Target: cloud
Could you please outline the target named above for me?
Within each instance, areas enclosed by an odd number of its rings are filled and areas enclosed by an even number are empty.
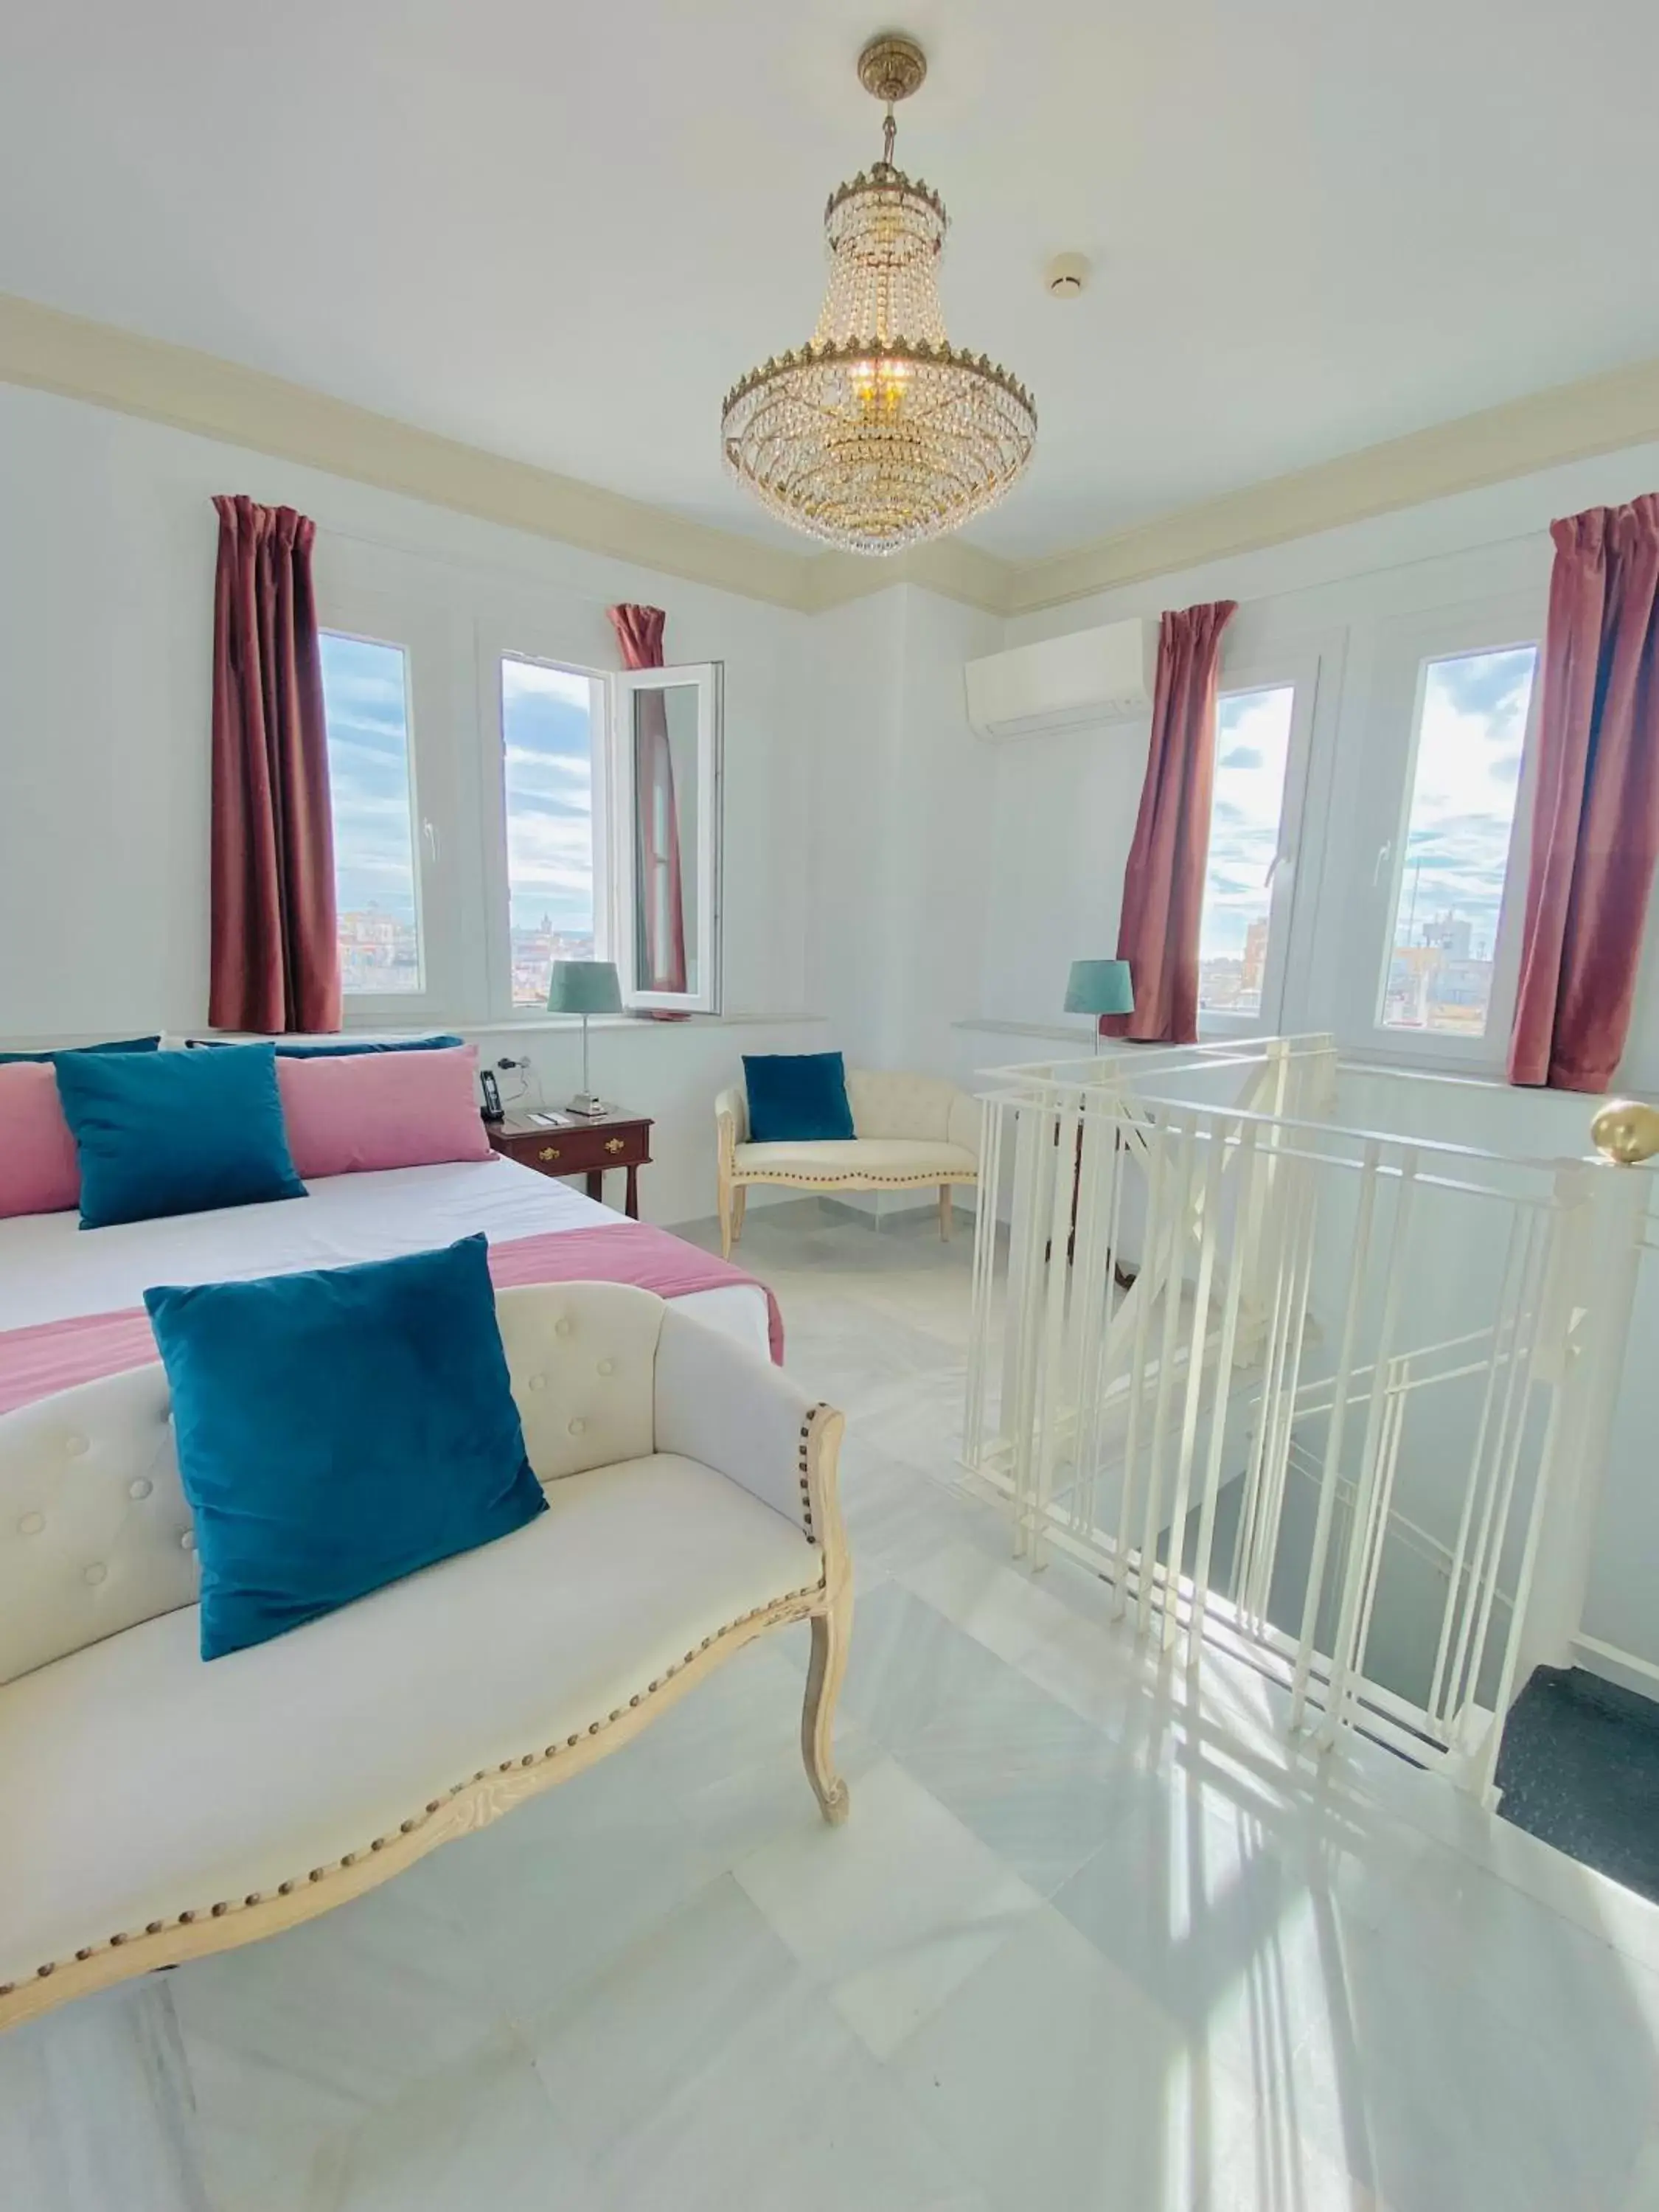
[[[1534,647],[1457,656],[1431,662],[1425,684],[1395,933],[1395,945],[1420,944],[1424,927],[1448,915],[1468,921],[1475,950],[1490,957],[1500,921],[1528,717],[1538,656]]]
[[[1525,646],[1498,652],[1480,652],[1446,658],[1432,663],[1431,685],[1456,713],[1503,726],[1518,718],[1524,724],[1536,659],[1536,647]]]
[[[321,647],[335,848],[337,897],[343,912],[374,904],[386,911],[412,919],[416,908],[404,655],[394,646],[325,633]]]
[[[1218,756],[1200,938],[1200,959],[1241,956],[1250,922],[1267,915],[1270,896],[1267,878],[1278,846],[1294,696],[1291,686],[1222,695],[1218,714]]]
[[[514,927],[536,927],[546,913],[559,928],[592,928],[593,862],[592,814],[593,686],[591,679],[533,663],[502,659],[501,672],[510,904]],[[336,848],[337,892],[344,911],[368,905],[413,916],[416,882],[405,657],[401,647],[325,633],[322,650]]]

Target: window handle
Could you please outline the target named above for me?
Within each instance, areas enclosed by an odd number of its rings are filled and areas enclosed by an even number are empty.
[[[1392,841],[1389,841],[1379,846],[1373,872],[1373,889],[1379,888],[1385,864],[1389,860],[1392,852]]]
[[[436,824],[429,819],[422,821],[422,836],[423,847],[428,860],[435,864],[439,858],[439,835]]]

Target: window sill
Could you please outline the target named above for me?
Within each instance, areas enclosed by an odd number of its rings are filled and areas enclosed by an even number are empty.
[[[951,1024],[954,1030],[976,1034],[1018,1036],[1075,1043],[1087,1050],[1094,1033],[1092,1024],[1025,1023],[988,1018],[958,1019]]]

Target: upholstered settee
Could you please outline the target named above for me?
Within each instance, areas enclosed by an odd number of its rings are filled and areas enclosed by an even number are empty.
[[[77,1387],[0,1419],[0,2027],[132,1975],[258,1938],[327,1910],[617,1749],[750,1640],[784,1624],[809,1620],[812,1641],[801,1735],[808,1777],[827,1820],[846,1816],[848,1793],[832,1769],[831,1725],[850,1623],[851,1580],[835,1482],[842,1418],[744,1347],[646,1291],[605,1283],[503,1290],[496,1304],[529,1455],[550,1508],[519,1532],[434,1566],[276,1639],[206,1663],[199,1658],[191,1519],[179,1483],[160,1365]]]
[[[756,1144],[749,1140],[746,1096],[741,1085],[723,1091],[715,1100],[719,1210],[724,1254],[741,1235],[748,1187],[760,1182],[824,1193],[939,1186],[940,1235],[951,1235],[953,1187],[977,1184],[981,1113],[975,1101],[942,1079],[908,1073],[848,1070],[846,1086],[855,1132],[854,1139]]]

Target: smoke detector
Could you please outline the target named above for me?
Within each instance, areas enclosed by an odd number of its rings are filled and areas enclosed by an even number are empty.
[[[1088,258],[1079,253],[1058,254],[1049,262],[1044,273],[1045,287],[1052,297],[1062,300],[1074,299],[1082,293],[1091,270]]]

